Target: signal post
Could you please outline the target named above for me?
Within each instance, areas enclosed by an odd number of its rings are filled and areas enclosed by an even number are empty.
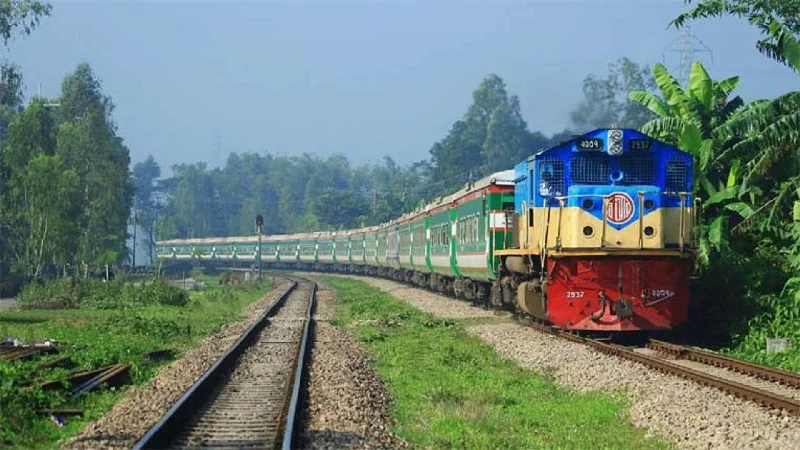
[[[257,228],[258,236],[258,279],[260,283],[262,280],[262,234],[263,220],[263,216],[259,214],[256,216],[255,223]]]

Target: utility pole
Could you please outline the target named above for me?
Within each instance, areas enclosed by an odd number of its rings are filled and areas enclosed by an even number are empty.
[[[258,234],[258,277],[260,283],[262,280],[262,238],[263,216],[258,214],[256,217],[256,223]]]

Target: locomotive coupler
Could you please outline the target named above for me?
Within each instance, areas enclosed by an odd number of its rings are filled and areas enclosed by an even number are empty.
[[[631,301],[625,299],[621,299],[613,302],[611,306],[613,314],[621,318],[626,318],[634,316],[633,305]]]

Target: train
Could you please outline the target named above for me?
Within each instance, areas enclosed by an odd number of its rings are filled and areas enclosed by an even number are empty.
[[[693,197],[693,157],[685,151],[632,129],[612,127],[597,129],[537,152],[508,170],[494,173],[388,222],[358,229],[277,235],[165,240],[157,242],[157,257],[163,261],[188,261],[204,264],[247,265],[259,261],[265,268],[340,272],[386,277],[491,307],[506,308],[566,331],[615,333],[670,330],[688,321],[689,284],[697,257],[696,233],[698,200]]]

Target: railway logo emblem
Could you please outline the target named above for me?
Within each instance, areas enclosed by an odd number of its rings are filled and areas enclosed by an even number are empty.
[[[620,225],[625,223],[633,217],[634,207],[634,203],[631,197],[627,193],[621,192],[616,192],[611,194],[607,206],[606,217],[609,222],[616,225]]]

